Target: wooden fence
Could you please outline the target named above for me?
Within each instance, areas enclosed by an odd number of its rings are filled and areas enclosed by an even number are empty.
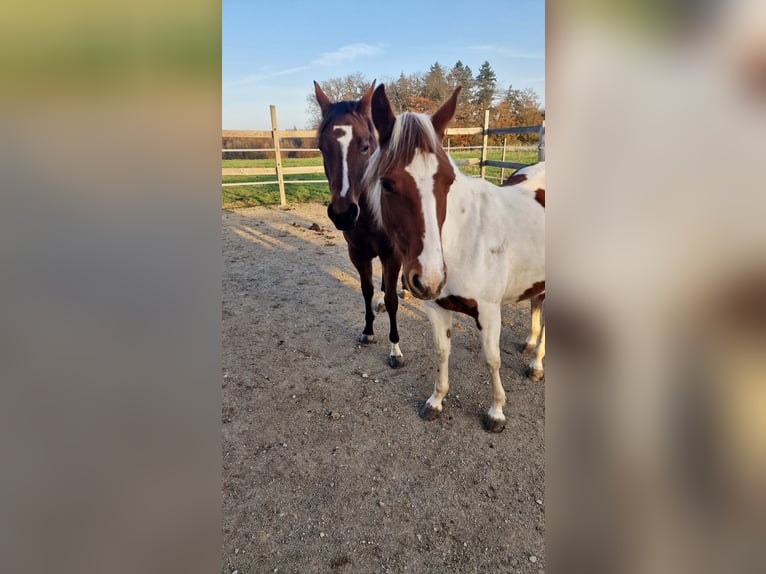
[[[222,130],[222,137],[237,138],[267,138],[272,140],[273,148],[222,149],[222,153],[242,152],[246,151],[273,152],[275,159],[275,167],[257,168],[222,168],[222,176],[245,175],[275,175],[277,179],[270,181],[223,183],[222,186],[235,186],[279,184],[280,205],[286,205],[285,183],[315,183],[327,180],[284,180],[284,174],[309,174],[324,173],[323,165],[315,166],[283,167],[280,140],[290,138],[316,138],[316,130],[279,130],[277,126],[276,107],[271,104],[270,109],[272,130]],[[518,169],[529,164],[487,159],[489,150],[488,139],[490,135],[522,134],[539,133],[538,161],[544,160],[544,146],[545,124],[544,119],[541,125],[504,128],[489,128],[490,111],[486,110],[484,116],[483,125],[478,127],[446,128],[445,137],[457,135],[471,136],[482,135],[480,158],[454,160],[457,165],[478,165],[480,169],[480,178],[486,178],[486,167],[497,167],[503,169]],[[320,151],[317,149],[298,148],[304,151]],[[503,146],[503,159],[505,156],[505,146]],[[452,152],[462,148],[451,148]]]

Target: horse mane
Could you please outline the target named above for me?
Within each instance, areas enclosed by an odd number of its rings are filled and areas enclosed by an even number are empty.
[[[397,163],[403,162],[405,166],[411,162],[417,150],[426,153],[445,153],[434,129],[429,115],[415,112],[404,112],[396,118],[390,139],[385,147],[378,147],[371,157],[362,180],[363,188],[368,192],[370,201],[369,205],[377,226],[382,227],[382,219],[380,211],[380,195],[381,191],[380,174],[390,170]]]

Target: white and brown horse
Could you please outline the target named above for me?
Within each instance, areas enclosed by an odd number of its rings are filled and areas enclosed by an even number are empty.
[[[390,347],[388,363],[393,369],[403,365],[404,358],[399,346],[399,337],[396,318],[398,307],[396,288],[401,267],[401,261],[386,233],[374,223],[366,194],[361,188],[361,180],[369,159],[377,144],[370,113],[370,103],[373,92],[374,82],[359,101],[343,101],[331,103],[317,82],[314,82],[316,99],[321,109],[322,119],[318,129],[318,140],[331,193],[328,215],[338,229],[342,231],[347,244],[350,260],[359,273],[365,308],[365,326],[358,340],[365,345],[374,342],[373,322],[375,318],[372,303],[374,288],[372,277],[372,259],[379,256],[382,267],[382,280],[381,289],[384,293],[385,308],[389,315],[390,325],[389,337]]]
[[[432,326],[439,359],[439,371],[434,391],[420,410],[421,417],[431,420],[441,413],[443,400],[448,391],[448,368],[453,310],[474,317],[480,331],[484,357],[489,368],[493,387],[493,401],[485,420],[488,430],[499,432],[506,426],[503,410],[506,399],[499,375],[500,361],[501,304],[532,298],[544,294],[545,268],[544,163],[535,164],[514,174],[516,184],[501,188],[483,180],[462,175],[441,145],[445,129],[454,115],[460,88],[431,116],[407,112],[395,117],[382,85],[376,89],[372,99],[372,117],[379,134],[379,148],[372,156],[364,178],[376,220],[389,235],[403,261],[405,281],[412,294],[422,300]],[[544,325],[531,367],[533,376],[541,379],[545,340]]]

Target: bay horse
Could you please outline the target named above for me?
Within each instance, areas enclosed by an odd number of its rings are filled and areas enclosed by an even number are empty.
[[[442,402],[448,391],[448,368],[453,311],[472,316],[480,332],[484,358],[489,368],[493,389],[492,405],[484,419],[487,430],[501,432],[506,424],[503,409],[506,399],[499,373],[501,361],[499,345],[502,303],[525,300],[544,293],[545,270],[544,161],[515,172],[516,184],[501,188],[484,180],[463,175],[442,148],[444,132],[455,112],[460,86],[432,116],[409,112],[395,116],[382,84],[375,90],[372,100],[372,118],[379,135],[379,149],[372,155],[364,176],[375,221],[388,234],[403,262],[404,281],[414,296],[422,300],[433,330],[439,369],[433,393],[420,410],[420,416],[429,421],[439,416],[443,409]],[[542,378],[545,337],[544,323],[532,365],[533,374]]]
[[[384,305],[389,317],[390,326],[389,335],[390,348],[388,363],[391,368],[403,366],[404,358],[400,348],[397,323],[398,297],[396,289],[401,268],[401,261],[386,233],[374,223],[367,196],[361,186],[361,179],[370,157],[378,147],[370,111],[370,104],[373,93],[374,81],[359,101],[341,101],[332,103],[315,80],[315,97],[320,107],[322,118],[317,132],[318,146],[322,154],[325,174],[329,183],[331,198],[328,208],[328,216],[338,230],[342,231],[348,247],[349,258],[359,274],[365,309],[365,326],[358,340],[364,345],[375,342],[373,324],[375,317],[372,302],[374,291],[372,276],[372,259],[379,257],[382,267],[381,289],[384,294]],[[377,309],[382,311],[383,305],[378,304]]]

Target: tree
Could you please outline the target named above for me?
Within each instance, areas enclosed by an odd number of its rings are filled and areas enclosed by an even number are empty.
[[[357,72],[343,77],[337,77],[327,80],[318,82],[322,89],[332,102],[347,100],[359,100],[372,83],[367,77],[360,72]],[[321,111],[316,101],[313,88],[307,98],[307,106],[306,110],[309,116],[310,124],[307,129],[313,129],[317,127],[321,121]]]
[[[441,103],[449,97],[450,93],[449,87],[444,69],[437,61],[430,68],[424,79],[423,91],[422,96],[430,100]]]
[[[472,103],[473,99],[474,81],[472,72],[469,66],[465,66],[462,61],[458,60],[447,75],[447,81],[450,93],[457,87],[461,85],[463,89],[459,98],[455,118],[455,125],[459,127],[467,127],[474,124],[474,116],[476,115]],[[462,145],[459,141],[457,145]]]
[[[513,123],[508,125],[525,126],[531,126],[540,124],[544,117],[540,102],[536,92],[530,88],[522,90],[514,88],[510,85],[504,96],[503,101],[507,105],[509,113],[512,118]],[[527,142],[536,141],[536,136],[529,134],[522,134],[519,139],[523,142]]]
[[[463,90],[462,95],[469,99],[472,94],[474,83],[473,74],[469,66],[464,65],[459,59],[449,72],[447,76],[447,80],[449,87],[453,90],[458,86],[462,86]]]
[[[497,82],[495,73],[492,69],[488,61],[485,61],[480,68],[475,80],[475,84],[473,104],[478,112],[480,113],[484,110],[491,108],[495,97],[497,86]]]
[[[422,81],[417,74],[412,74],[407,76],[402,72],[397,80],[386,82],[386,93],[395,113],[409,110],[408,103],[413,97],[419,97],[422,85]]]

